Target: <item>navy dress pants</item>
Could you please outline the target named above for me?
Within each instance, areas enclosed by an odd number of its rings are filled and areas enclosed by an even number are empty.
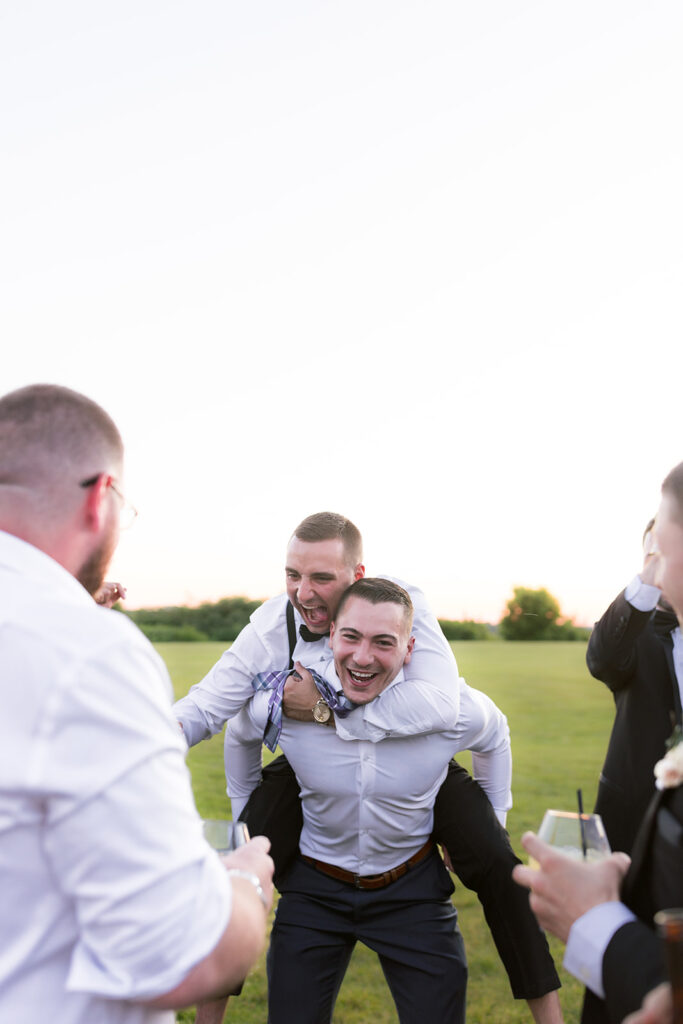
[[[355,944],[358,940],[377,953],[402,1024],[425,1024],[426,1020],[446,1024],[464,1024],[467,976],[465,950],[451,898],[454,886],[436,850],[398,880],[379,890],[365,891],[327,876],[298,857],[281,884],[281,893],[268,951],[269,1024],[331,1024],[335,1001]]]

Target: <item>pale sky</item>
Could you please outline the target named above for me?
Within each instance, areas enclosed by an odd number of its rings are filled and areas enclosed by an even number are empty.
[[[122,429],[129,453],[125,489],[141,515],[121,544],[110,575],[129,586],[129,607],[244,595],[261,599],[283,590],[284,545],[299,519],[327,508],[349,515],[364,533],[368,573],[389,572],[422,587],[438,615],[498,620],[514,585],[546,586],[577,621],[592,622],[639,568],[641,530],[656,508],[663,475],[681,459],[683,183],[683,7],[678,0],[575,0],[571,3],[443,0],[251,0],[120,0],[115,4],[6,0],[0,12],[1,391],[37,381],[61,382],[101,401]]]

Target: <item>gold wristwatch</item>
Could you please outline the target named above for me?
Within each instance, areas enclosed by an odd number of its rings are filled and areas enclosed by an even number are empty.
[[[313,719],[320,724],[325,724],[330,720],[331,712],[330,706],[321,696],[312,709]]]

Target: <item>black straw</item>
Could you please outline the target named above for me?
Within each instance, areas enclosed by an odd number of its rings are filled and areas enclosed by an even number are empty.
[[[583,815],[584,815],[583,807],[582,790],[578,788],[577,794],[579,813],[579,821],[583,859],[587,860],[587,847],[585,833],[585,828]]]

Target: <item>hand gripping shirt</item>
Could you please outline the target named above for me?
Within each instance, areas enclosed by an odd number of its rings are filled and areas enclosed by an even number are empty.
[[[410,663],[403,670],[412,687],[389,688],[380,697],[345,719],[336,719],[336,730],[341,739],[358,739],[376,742],[386,738],[435,731],[461,714],[465,723],[479,716],[483,706],[487,714],[499,712],[488,697],[468,686],[459,674],[453,653],[421,591],[401,580],[386,576],[408,591],[414,606],[413,632],[415,644]],[[289,644],[286,623],[287,596],[283,594],[266,602],[254,612],[249,623],[208,674],[173,706],[190,746],[221,730],[253,696],[252,680],[261,673],[283,669],[289,664]],[[509,788],[505,796],[490,753],[474,751],[473,756],[473,774],[487,792],[502,823],[512,803]],[[297,635],[302,619],[295,610],[297,639],[293,657],[305,666],[321,671],[333,659],[327,638],[307,643]],[[258,782],[261,760],[260,743],[256,739],[250,745],[245,742],[241,755],[241,768],[249,793]]]
[[[283,717],[280,743],[297,776],[301,788],[304,822],[300,843],[302,853],[364,876],[386,871],[408,859],[428,840],[433,828],[433,805],[451,757],[463,748],[489,752],[494,760],[498,801],[505,803],[509,795],[511,768],[509,734],[505,717],[492,705],[465,722],[462,715],[453,714],[438,730],[388,738],[378,742],[340,739],[335,730],[316,723],[300,722]],[[240,714],[231,721],[228,736],[237,757],[227,757],[228,783],[231,790],[239,790],[239,753],[252,739],[261,737],[268,714],[268,695],[261,690]],[[412,687],[400,671],[380,697],[394,688]],[[326,668],[326,677],[332,686],[337,679],[332,662]],[[348,716],[358,715],[359,707]]]

